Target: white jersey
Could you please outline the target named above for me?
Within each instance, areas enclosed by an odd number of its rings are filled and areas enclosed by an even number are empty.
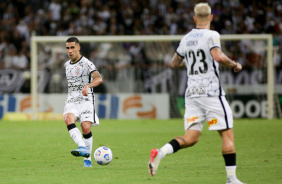
[[[186,97],[190,98],[194,97],[207,96],[221,96],[226,94],[221,87],[219,79],[219,66],[218,62],[213,59],[210,50],[215,47],[221,48],[220,41],[220,36],[218,32],[206,29],[193,29],[183,37],[176,51],[181,57],[185,58],[187,70],[187,74],[188,80],[187,79]]]
[[[73,102],[77,102],[83,100],[93,100],[93,88],[89,88],[88,91],[88,96],[83,96],[81,92],[85,85],[86,85],[92,82],[93,78],[91,77],[91,73],[96,70],[97,70],[94,64],[86,58],[82,56],[76,63],[71,63],[70,59],[64,64],[66,71],[66,76],[68,84],[68,98],[66,102],[67,103]]]

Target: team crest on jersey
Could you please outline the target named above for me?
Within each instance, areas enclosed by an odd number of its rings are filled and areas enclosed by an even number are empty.
[[[81,67],[78,67],[76,66],[74,71],[75,75],[81,75],[81,71],[82,71]]]

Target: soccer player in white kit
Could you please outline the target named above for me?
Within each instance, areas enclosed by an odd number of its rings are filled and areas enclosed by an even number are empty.
[[[76,37],[71,37],[66,40],[66,50],[68,55],[70,59],[65,64],[67,83],[68,81],[68,96],[65,104],[64,113],[64,117],[69,133],[71,137],[78,146],[78,149],[71,150],[71,154],[75,156],[80,156],[84,157],[84,167],[92,167],[91,158],[93,139],[91,130],[91,126],[99,126],[99,120],[95,112],[95,100],[94,96],[93,87],[97,86],[103,82],[100,74],[97,70],[94,64],[86,58],[80,54],[80,49],[81,49],[79,41]],[[75,122],[80,120],[83,136],[78,128],[76,127]]]
[[[234,61],[229,58],[221,51],[220,36],[218,32],[210,30],[210,24],[212,20],[211,9],[207,3],[197,3],[194,9],[195,16],[193,17],[196,24],[196,28],[192,30],[182,38],[178,47],[172,60],[172,68],[186,66],[188,80],[185,95],[185,111],[184,120],[185,136],[176,137],[159,149],[151,149],[150,159],[148,167],[149,172],[152,176],[156,174],[160,161],[167,155],[174,153],[180,149],[190,147],[194,145],[198,142],[204,123],[208,121],[209,130],[217,130],[222,139],[222,152],[225,162],[228,184],[243,184],[236,178],[236,155],[234,143],[233,126],[233,117],[231,109],[225,98],[225,94],[220,84],[219,77],[219,64],[232,68],[237,72],[242,69],[241,64]]]

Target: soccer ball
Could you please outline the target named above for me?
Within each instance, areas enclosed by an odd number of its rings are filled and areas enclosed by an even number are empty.
[[[107,147],[103,146],[98,148],[97,148],[94,153],[94,158],[96,162],[100,165],[105,165],[109,164],[112,160],[113,155],[111,149]]]

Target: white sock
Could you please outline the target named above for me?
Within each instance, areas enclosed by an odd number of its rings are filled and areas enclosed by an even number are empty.
[[[90,136],[92,137],[85,139],[84,137],[83,140],[85,144],[87,149],[90,150],[90,156],[86,158],[83,159],[86,160],[90,160],[91,161],[92,150],[93,140],[93,136]]]
[[[174,153],[173,152],[173,148],[171,144],[167,143],[161,148],[160,147],[161,153],[161,158],[165,157],[166,155]]]
[[[86,146],[82,138],[82,135],[80,131],[76,126],[74,129],[73,127],[70,131],[69,129],[69,133],[71,137],[74,141],[79,147],[86,147]]]
[[[237,179],[236,174],[236,166],[226,166],[225,169],[226,167],[227,178],[231,181],[233,181]]]

